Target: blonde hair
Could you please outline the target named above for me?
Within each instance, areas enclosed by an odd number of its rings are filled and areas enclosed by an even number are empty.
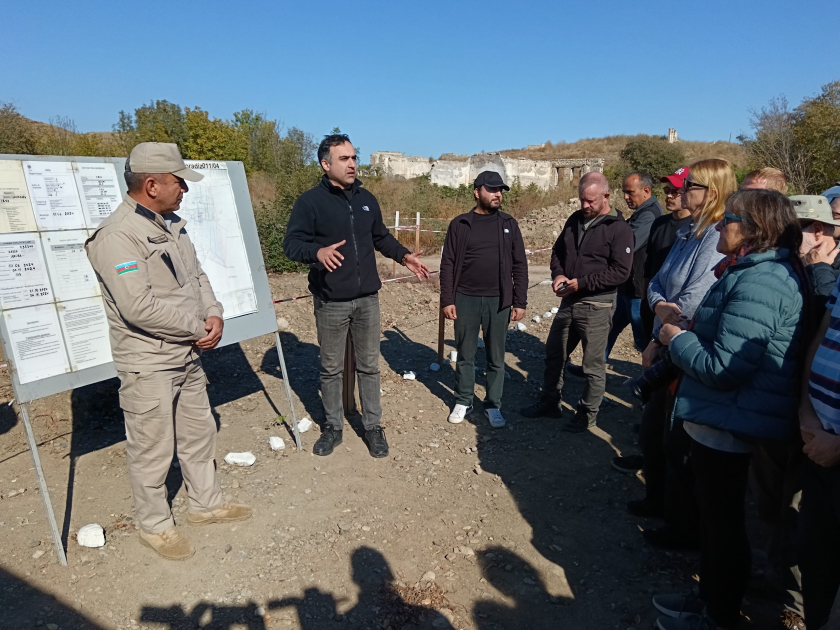
[[[751,181],[759,181],[764,182],[764,188],[770,190],[774,190],[786,195],[788,190],[788,183],[785,175],[781,170],[770,167],[766,167],[752,171],[745,176],[744,183]]]
[[[706,229],[714,225],[722,219],[725,212],[725,204],[728,197],[738,189],[735,173],[730,163],[723,159],[705,159],[690,165],[689,170],[691,179],[699,184],[707,187],[706,198],[695,227],[697,238],[700,238]]]

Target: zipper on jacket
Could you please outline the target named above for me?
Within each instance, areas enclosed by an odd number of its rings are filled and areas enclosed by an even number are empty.
[[[360,270],[360,266],[359,255],[355,230],[354,211],[353,213],[352,203],[348,202],[348,205],[350,210],[351,228],[351,232],[355,254],[356,260],[356,265],[357,279],[359,287],[359,293],[361,293],[362,287],[361,283]]]

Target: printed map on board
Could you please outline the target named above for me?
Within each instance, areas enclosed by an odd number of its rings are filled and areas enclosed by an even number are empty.
[[[184,196],[178,215],[187,221],[186,229],[195,247],[198,259],[211,284],[217,299],[224,305],[224,318],[228,319],[257,311],[255,292],[227,166],[224,162],[187,161],[187,166],[205,175],[201,182],[188,182],[189,190]]]

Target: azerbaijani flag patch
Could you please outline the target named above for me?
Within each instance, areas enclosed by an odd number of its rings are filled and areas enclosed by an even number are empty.
[[[115,266],[118,275],[122,275],[129,272],[138,270],[138,265],[136,261],[130,261]]]

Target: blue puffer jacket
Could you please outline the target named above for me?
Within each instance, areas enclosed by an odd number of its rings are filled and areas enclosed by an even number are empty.
[[[789,250],[784,248],[750,255],[726,269],[721,278],[711,287],[695,313],[693,330],[675,337],[669,347],[673,363],[683,370],[674,409],[674,417],[751,437],[783,440],[790,436],[797,417],[802,335],[803,301],[799,279],[788,262]]]

